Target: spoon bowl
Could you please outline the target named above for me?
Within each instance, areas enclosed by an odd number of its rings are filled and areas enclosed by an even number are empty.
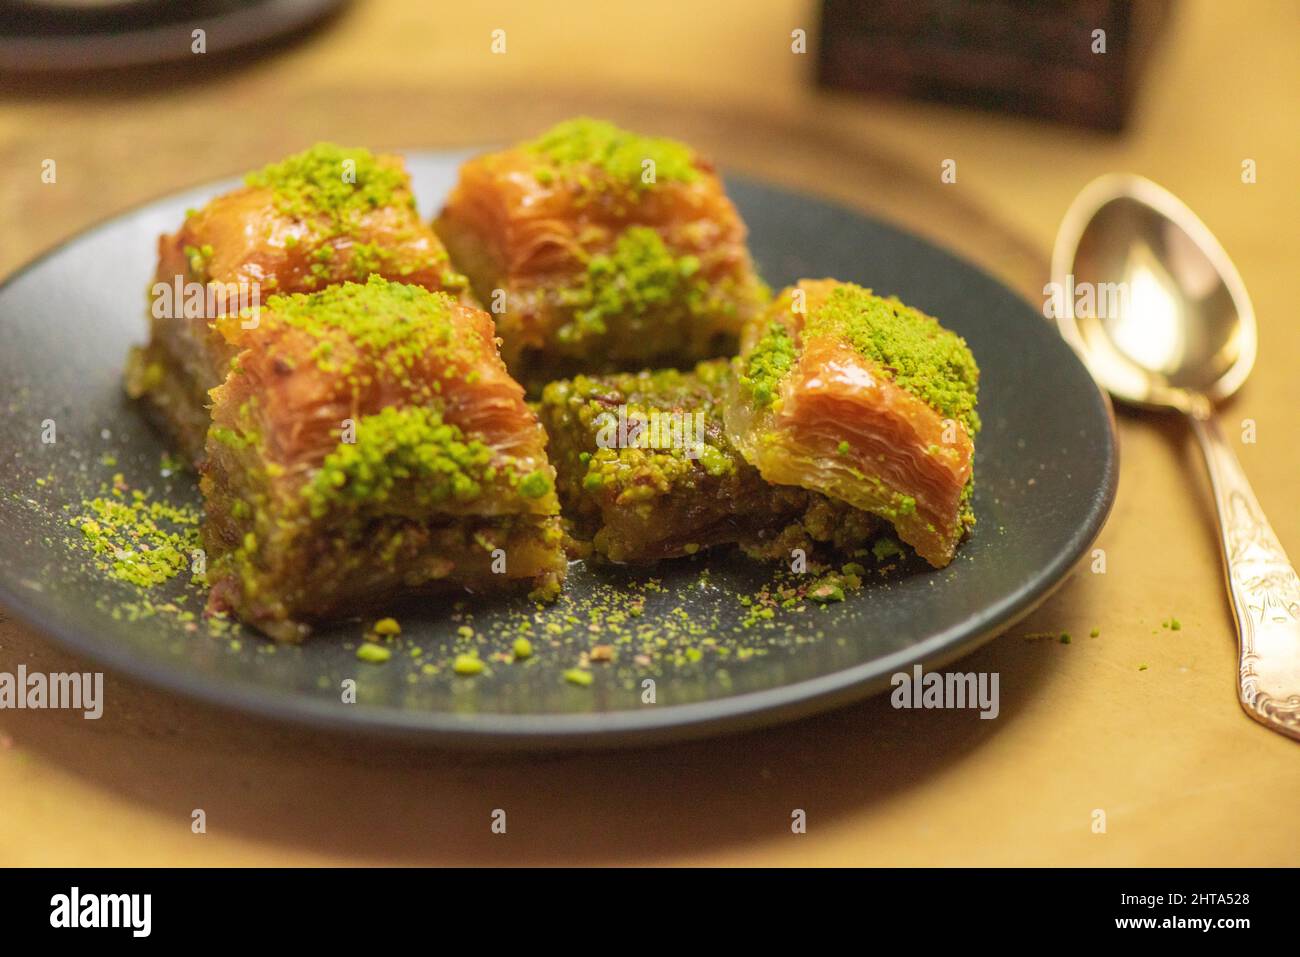
[[[1062,295],[1056,318],[1063,334],[1084,355],[1097,381],[1119,400],[1143,406],[1172,407],[1187,412],[1198,394],[1215,403],[1230,396],[1243,384],[1255,361],[1257,336],[1254,310],[1238,271],[1210,231],[1181,201],[1155,183],[1136,175],[1116,174],[1096,179],[1079,194],[1061,224],[1053,258],[1053,280]]]

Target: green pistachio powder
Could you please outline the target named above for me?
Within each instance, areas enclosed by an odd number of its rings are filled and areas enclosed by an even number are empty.
[[[322,143],[245,176],[245,182],[249,187],[270,189],[277,211],[308,226],[308,242],[321,244],[310,253],[310,278],[320,284],[334,278],[331,267],[337,253],[331,240],[342,237],[353,238],[345,270],[349,278],[363,280],[371,273],[390,270],[395,254],[375,243],[355,241],[362,218],[374,210],[400,204],[415,212],[416,204],[404,171],[398,166],[382,165],[370,151],[363,148],[344,148],[331,143]],[[441,280],[444,287],[458,291],[467,287],[468,279],[448,268],[447,254],[435,243],[425,257],[405,258],[393,270],[399,275],[409,275],[420,269],[444,267]],[[414,237],[418,218],[413,215],[409,235],[398,234],[397,241]],[[194,252],[211,257],[211,248],[206,246]]]
[[[639,192],[652,187],[644,175],[648,162],[653,163],[654,181],[692,182],[699,178],[694,151],[684,144],[670,139],[637,135],[606,122],[580,116],[558,124],[534,140],[521,145],[524,151],[537,157],[539,166],[536,172],[543,184],[556,177],[571,178],[580,186],[590,189],[615,188]]]
[[[609,329],[609,320],[616,319],[635,328],[638,322],[685,304],[684,320],[704,314],[709,297],[709,284],[699,277],[700,260],[692,255],[674,256],[655,229],[633,225],[621,232],[611,253],[592,256],[580,281],[560,294],[560,303],[573,310],[573,318],[559,329],[557,334],[561,342],[571,343],[606,334]]]
[[[75,506],[63,506],[70,514],[67,523],[81,534],[73,543],[87,553],[89,569],[125,588],[132,597],[116,602],[102,595],[97,604],[113,618],[134,621],[162,615],[172,616],[188,632],[197,632],[201,620],[209,634],[220,637],[237,636],[241,627],[223,615],[201,617],[201,613],[186,606],[202,606],[203,570],[193,562],[201,547],[199,510],[188,506],[175,506],[154,498],[149,491],[130,488],[120,472],[100,488],[98,495]],[[166,599],[159,596],[158,589],[190,569],[192,589]],[[164,454],[158,474],[165,480],[177,472],[177,462]],[[51,477],[36,480],[39,487],[46,488],[55,480]],[[113,461],[109,455],[101,463]]]
[[[190,566],[193,551],[200,547],[198,529],[200,518],[195,509],[179,508],[154,500],[143,490],[128,490],[119,474],[110,489],[104,489],[105,494],[85,502],[81,513],[68,521],[80,531],[99,569],[115,580],[142,588],[149,588],[168,581]]]
[[[394,203],[399,193],[406,191],[406,178],[400,168],[381,165],[370,151],[363,148],[349,149],[329,143],[320,143],[302,152],[248,174],[244,179],[248,186],[272,189],[277,209],[292,217],[309,221],[322,218],[341,226],[350,225],[364,213]],[[408,193],[404,202],[411,209],[415,208],[415,198]],[[349,170],[356,175],[349,177],[344,175]]]
[[[978,432],[980,424],[976,410],[978,369],[964,339],[940,326],[935,319],[892,298],[882,298],[855,284],[845,283],[835,287],[825,301],[809,311],[804,328],[804,337],[830,335],[850,345],[858,354],[884,370],[897,385],[921,399],[945,417],[961,421],[972,436]],[[768,407],[775,401],[782,382],[798,360],[799,350],[783,323],[772,322],[744,362],[742,381],[757,404]]]
[[[468,601],[456,601],[449,616],[456,629],[452,645],[440,661],[427,661],[424,648],[414,641],[369,634],[356,653],[362,661],[377,662],[382,658],[370,646],[389,652],[382,661],[403,654],[415,665],[407,680],[449,673],[462,678],[491,675],[495,665],[527,667],[544,658],[571,663],[559,677],[566,682],[584,687],[594,684],[596,667],[609,672],[609,679],[629,690],[639,689],[641,679],[657,664],[683,669],[709,662],[719,683],[730,684],[727,666],[826,638],[809,616],[842,600],[870,574],[862,564],[850,562],[837,569],[813,565],[805,575],[775,570],[771,581],[749,594],[720,593],[705,566],[688,589],[699,591],[702,601],[689,606],[675,599],[658,578],[616,583],[595,583],[590,596],[579,598],[565,591],[551,604],[538,603],[496,619],[486,628],[477,627],[474,606]],[[893,565],[880,565],[874,573],[886,578]]]
[[[554,605],[516,614],[504,635],[485,635],[472,629],[465,603],[457,603],[452,618],[460,622],[458,647],[442,666],[425,661],[419,673],[471,676],[488,672],[489,662],[531,662],[544,647],[578,658],[562,679],[578,686],[592,685],[591,656],[581,645],[609,641],[599,660],[631,659],[627,682],[654,660],[689,666],[707,656],[740,660],[767,652],[769,644],[743,640],[752,631],[774,632],[793,642],[818,639],[780,615],[843,600],[867,572],[853,562],[838,571],[815,568],[804,576],[781,572],[754,594],[734,596],[746,613],[729,637],[722,622],[679,606],[665,608],[650,621],[641,620],[647,603],[664,591],[656,578],[621,588],[602,586],[594,597],[578,601],[563,593]],[[427,503],[478,495],[492,478],[491,449],[444,420],[436,403],[383,410],[359,421],[356,444],[340,443],[302,490],[314,515],[336,504],[383,500],[400,484],[412,486]],[[347,361],[335,364],[333,342],[339,333],[400,377],[428,350],[440,348],[453,375],[459,358],[447,319],[451,298],[371,277],[364,286],[348,283],[310,295],[271,298],[266,306],[272,319],[306,331],[321,343],[312,359],[348,377],[356,372]],[[917,311],[846,284],[809,318],[809,328],[839,335],[891,373],[895,382],[976,431],[974,363],[962,340]],[[144,591],[165,583],[185,569],[198,542],[199,514],[152,500],[116,476],[113,486],[70,519],[102,573]],[[381,166],[369,152],[322,144],[247,176],[248,185],[271,188],[281,212],[315,222],[325,233],[348,233],[363,213],[393,202],[407,184],[400,170]],[[603,334],[607,317],[630,312],[641,316],[674,299],[699,297],[696,258],[673,256],[653,229],[624,230],[611,254],[592,257],[583,282],[567,294],[577,311],[568,335]],[[579,118],[559,125],[523,147],[539,157],[538,179],[571,176],[582,185],[642,191],[644,160],[654,160],[656,181],[691,181],[699,176],[690,148],[670,140],[636,136],[605,122]],[[779,324],[773,324],[747,360],[743,380],[759,404],[768,405],[797,357],[797,348]],[[402,641],[396,620],[382,619],[356,651],[359,661],[386,663],[397,644],[413,659],[423,658],[423,648]],[[518,494],[538,498],[552,490],[548,475],[539,471],[514,477]],[[895,543],[882,539],[872,551],[878,564],[901,553]],[[372,271],[384,250],[363,248],[356,264]],[[189,621],[194,614],[147,602],[127,604],[148,614],[171,609]],[[338,171],[348,159],[355,165],[355,184],[344,181]],[[256,441],[256,436],[229,436],[230,441]],[[505,638],[510,650],[490,650]],[[593,170],[607,182],[592,184]]]
[[[358,421],[356,443],[341,443],[327,457],[304,491],[313,517],[323,517],[335,504],[360,505],[387,502],[397,488],[409,489],[418,505],[426,507],[449,500],[469,501],[482,495],[484,483],[491,482],[498,474],[492,449],[477,439],[467,438],[456,425],[444,422],[438,409],[418,407],[388,408]],[[537,470],[517,479],[516,491],[525,498],[541,498],[553,488],[549,477],[544,470]]]

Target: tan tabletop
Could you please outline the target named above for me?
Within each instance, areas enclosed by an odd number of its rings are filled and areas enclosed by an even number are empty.
[[[974,712],[895,712],[885,697],[780,729],[646,752],[512,758],[440,754],[329,738],[209,709],[110,675],[102,720],[56,711],[0,711],[0,864],[615,863],[1241,865],[1300,863],[1300,747],[1251,723],[1234,701],[1235,644],[1205,478],[1187,429],[1177,420],[1121,414],[1121,493],[1102,537],[1106,574],[1083,568],[1035,614],[961,665],[1001,673],[1001,717],[982,722]],[[356,4],[323,30],[275,52],[225,65],[196,60],[146,80],[0,80],[0,274],[93,222],[160,193],[260,164],[318,138],[395,148],[510,140],[577,109],[695,141],[724,165],[823,193],[897,219],[980,261],[1039,303],[1053,231],[1071,197],[1091,177],[1113,169],[1145,173],[1181,195],[1217,234],[1242,271],[1261,321],[1261,360],[1246,390],[1223,414],[1230,436],[1252,418],[1259,441],[1237,447],[1279,537],[1300,558],[1299,331],[1291,289],[1300,247],[1294,116],[1300,81],[1300,20],[1289,3],[1184,3],[1156,52],[1130,131],[1122,137],[902,101],[860,102],[811,90],[812,59],[790,53],[790,30],[817,28],[813,2],[688,2],[536,4],[374,0]],[[0,612],[0,671],[91,669]],[[1073,643],[1023,640],[1026,633],[1070,631]],[[958,161],[958,183],[937,185],[943,160]],[[58,184],[40,184],[43,159],[58,160]],[[508,834],[490,833],[492,809],[507,809]],[[490,54],[490,32],[507,30],[507,54]],[[807,811],[807,834],[790,833],[794,808]],[[1258,183],[1241,183],[1242,160],[1256,160]],[[193,809],[205,810],[207,834],[191,833]],[[1106,812],[1106,833],[1093,832],[1094,810]]]

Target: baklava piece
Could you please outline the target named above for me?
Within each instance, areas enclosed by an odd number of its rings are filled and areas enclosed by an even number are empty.
[[[805,280],[781,292],[766,316],[746,330],[725,410],[727,431],[743,455],[769,481],[812,489],[876,514],[892,523],[899,537],[934,567],[943,567],[952,560],[956,546],[975,521],[971,508],[973,444],[980,425],[976,409],[979,370],[964,340],[924,313],[850,283]]]
[[[256,329],[244,329],[235,315],[216,322],[216,331],[237,354],[225,383],[213,391],[212,417],[201,474],[211,611],[229,611],[276,639],[295,640],[308,634],[310,622],[350,614],[405,594],[452,585],[485,592],[519,580],[553,593],[566,570],[554,477],[545,452],[546,435],[497,353],[490,316],[440,293],[372,277],[367,283],[332,286],[318,293],[270,298]]]
[[[755,272],[746,244],[747,230],[710,164],[687,146],[671,140],[636,135],[605,122],[582,118],[563,122],[532,141],[468,161],[434,226],[458,266],[469,276],[475,293],[494,316],[507,365],[530,389],[565,374],[630,371],[659,366],[690,367],[696,360],[734,354],[741,327],[764,307],[770,294]]]
[[[789,559],[794,548],[812,550],[831,548],[842,555],[866,546],[881,525],[873,515],[799,487],[770,485],[738,453],[725,434],[720,410],[724,386],[731,373],[727,359],[700,363],[693,373],[670,370],[589,377],[554,382],[545,387],[540,406],[542,421],[549,434],[560,496],[575,539],[590,540],[596,553],[617,562],[645,562],[691,554],[711,546],[736,543],[756,557]]]
[[[259,304],[271,295],[310,292],[344,281],[364,282],[370,274],[450,293],[469,302],[468,281],[452,269],[446,252],[429,226],[420,221],[407,174],[399,157],[320,144],[246,176],[244,185],[189,213],[178,232],[160,236],[158,265],[152,293],[150,342],[130,355],[126,379],[128,394],[144,399],[187,455],[199,459],[208,427],[208,391],[222,381],[233,352],[210,327],[213,319]]]

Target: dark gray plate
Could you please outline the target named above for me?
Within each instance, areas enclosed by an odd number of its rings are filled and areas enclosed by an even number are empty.
[[[96,5],[55,0],[15,0],[0,7],[0,68],[31,73],[79,72],[94,69],[133,67],[194,59],[192,30],[205,29],[206,54],[217,55],[300,31],[338,8],[344,0],[115,0]]]
[[[278,647],[247,633],[237,641],[188,632],[172,613],[130,621],[122,606],[140,596],[90,569],[68,515],[116,472],[161,498],[197,502],[192,475],[163,476],[158,465],[165,446],[121,394],[120,373],[127,347],[144,336],[143,303],[159,235],[229,182],[164,199],[90,230],[24,269],[0,289],[0,454],[0,602],[67,646],[113,668],[211,702],[311,724],[477,747],[608,746],[696,736],[783,721],[839,705],[887,687],[891,675],[918,662],[937,668],[1002,631],[1044,599],[1086,552],[1105,520],[1116,489],[1116,447],[1109,407],[1071,351],[1035,309],[984,273],[908,233],[843,208],[756,182],[732,180],[728,187],[751,228],[753,249],[764,276],[776,287],[806,276],[859,281],[923,308],[966,337],[982,369],[974,534],[944,571],[908,564],[885,576],[872,572],[865,587],[841,604],[784,611],[744,628],[749,613],[739,599],[772,578],[772,569],[729,555],[706,555],[654,569],[662,584],[629,627],[670,629],[676,636],[647,664],[634,660],[645,638],[620,646],[616,663],[596,665],[589,688],[563,680],[582,649],[611,636],[574,628],[553,646],[535,637],[538,654],[527,664],[493,663],[489,674],[458,678],[445,665],[463,626],[474,630],[482,654],[509,649],[509,630],[532,608],[525,600],[474,601],[458,613],[448,601],[400,609],[404,644],[384,665],[363,665],[354,657],[363,622],[343,622],[300,647]],[[586,621],[592,596],[647,577],[573,566],[565,604],[538,616],[537,628],[567,613]],[[462,153],[409,155],[422,210],[431,213],[453,181]],[[357,681],[357,704],[343,704],[339,688],[349,677]],[[56,421],[57,442],[41,443],[42,421]],[[152,598],[180,597],[190,587],[174,584]],[[655,703],[643,703],[644,680],[655,681]],[[442,665],[435,675],[421,669],[429,661]]]

